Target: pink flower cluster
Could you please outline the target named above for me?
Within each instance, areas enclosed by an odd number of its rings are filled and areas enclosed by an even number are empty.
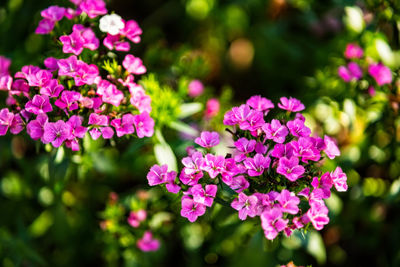
[[[231,152],[225,156],[213,154],[211,149],[220,143],[219,133],[206,131],[193,141],[201,148],[188,147],[188,156],[182,159],[183,167],[178,177],[176,172],[168,170],[168,166],[153,165],[147,177],[150,186],[165,184],[168,191],[177,194],[181,191],[181,215],[191,222],[195,221],[206,212],[207,207],[211,207],[216,202],[228,205],[238,212],[239,219],[244,220],[259,216],[266,238],[271,240],[277,237],[281,231],[289,237],[294,230],[302,228],[309,224],[319,231],[329,222],[328,211],[323,199],[330,198],[333,186],[339,192],[347,190],[347,177],[339,166],[332,172],[321,173],[320,168],[324,155],[331,159],[341,154],[335,142],[329,135],[322,138],[312,135],[311,131],[305,124],[305,119],[300,112],[306,108],[298,99],[282,97],[276,111],[270,112],[276,106],[269,100],[260,96],[253,96],[246,103],[227,112],[224,117],[224,124],[232,126],[235,131],[231,131],[233,147]]]
[[[368,72],[368,73],[375,81],[378,86],[382,86],[386,84],[390,84],[392,81],[392,73],[390,68],[381,63],[369,63],[363,58],[364,52],[362,48],[355,43],[348,44],[344,53],[345,58],[350,61],[346,66],[340,66],[338,69],[338,74],[345,82],[349,82],[353,80],[360,80],[364,76],[364,72]],[[366,65],[367,71],[363,71],[362,66]],[[370,87],[370,90],[373,90],[373,87]]]
[[[135,134],[139,138],[152,136],[154,132],[154,120],[150,117],[151,107],[151,100],[142,87],[136,83],[134,75],[144,74],[147,70],[140,59],[130,54],[119,60],[116,70],[104,73],[101,69],[110,59],[99,52],[101,40],[106,48],[127,51],[131,48],[129,43],[123,45],[124,49],[118,49],[120,44],[126,42],[125,37],[133,43],[139,43],[142,31],[134,20],[123,21],[124,27],[117,35],[112,36],[108,33],[99,33],[94,23],[82,25],[77,23],[73,25],[71,34],[59,37],[66,58],[59,58],[49,57],[44,60],[44,68],[30,65],[24,67],[12,77],[9,72],[11,61],[4,57],[0,56],[0,90],[8,92],[6,103],[8,107],[0,110],[0,135],[5,135],[9,129],[12,134],[19,134],[24,128],[33,140],[40,140],[45,144],[50,143],[55,147],[59,147],[64,144],[74,151],[80,150],[79,141],[88,132],[93,139],[103,138],[110,139],[115,135],[119,137]],[[79,20],[75,17],[83,12],[92,19],[108,13],[103,0],[74,0],[72,1],[77,6],[76,10],[56,6],[52,6],[42,11],[42,19],[35,33],[46,34],[51,32],[55,23],[65,17],[74,22]],[[80,56],[84,49],[88,49],[91,55],[84,58],[92,58],[90,62],[84,60]]]
[[[160,245],[160,241],[157,239],[153,238],[151,231],[145,231],[143,237],[138,240],[136,244],[139,249],[144,252],[156,251],[159,249]],[[147,212],[142,209],[135,212],[136,211],[131,211],[127,220],[130,225],[135,228],[137,228],[140,226],[141,222],[145,221],[147,217]]]

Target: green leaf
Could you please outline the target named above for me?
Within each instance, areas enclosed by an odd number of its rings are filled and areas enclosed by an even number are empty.
[[[317,261],[319,265],[325,264],[326,260],[326,252],[323,240],[319,232],[314,231],[310,231],[312,232],[309,232],[307,246],[306,248],[309,254],[311,254]]]
[[[199,131],[184,123],[179,121],[174,121],[170,123],[169,126],[170,127],[178,131],[195,137],[199,135]]]
[[[178,115],[178,118],[185,118],[190,116],[196,113],[201,111],[203,109],[203,105],[201,103],[195,102],[193,103],[186,103],[181,105],[180,107],[180,111]]]

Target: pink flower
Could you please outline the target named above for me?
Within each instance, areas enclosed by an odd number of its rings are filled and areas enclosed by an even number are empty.
[[[66,59],[61,59],[57,61],[57,64],[59,68],[58,75],[61,76],[65,76],[74,77],[79,69],[81,65],[81,61],[77,59],[77,58],[74,54]]]
[[[233,125],[238,124],[243,122],[251,115],[253,111],[252,112],[251,108],[247,105],[244,104],[239,107],[233,107],[232,110],[227,112],[224,116],[224,118],[223,123],[226,125]]]
[[[134,128],[133,124],[134,120],[134,116],[131,114],[125,114],[121,117],[123,118],[118,118],[111,121],[111,125],[115,128],[117,136],[120,137],[124,135],[128,135],[134,133]]]
[[[216,156],[212,154],[207,154],[205,157],[205,159],[202,164],[201,169],[204,171],[208,172],[208,173],[211,178],[214,178],[224,170],[224,166],[225,158],[222,156]]]
[[[67,122],[67,123],[71,129],[71,133],[69,138],[66,141],[66,145],[67,147],[72,149],[72,151],[79,151],[80,149],[78,139],[79,137],[80,139],[84,137],[88,129],[87,128],[82,126],[82,122],[83,120],[80,116],[74,115],[73,114]]]
[[[181,202],[182,205],[181,214],[182,217],[186,217],[190,222],[192,222],[196,221],[198,217],[204,215],[204,214],[206,210],[206,206],[202,204],[196,202],[191,198],[188,196],[183,196]]]
[[[263,112],[255,110],[252,110],[248,115],[244,121],[239,122],[239,126],[241,130],[247,130],[253,132],[257,131],[259,129],[265,124]]]
[[[51,112],[53,109],[51,104],[47,96],[43,95],[35,95],[32,100],[28,101],[25,106],[26,111],[38,115],[36,114]]]
[[[63,46],[63,52],[67,54],[68,53],[72,53],[76,55],[80,55],[84,49],[83,44],[84,46],[84,40],[80,33],[76,31],[73,31],[70,35],[66,35],[60,36],[59,40],[62,42]]]
[[[11,64],[11,60],[5,57],[0,55],[0,77],[2,76],[9,75],[9,69]]]
[[[202,172],[196,173],[187,174],[186,171],[186,167],[184,167],[181,172],[179,178],[179,179],[183,184],[187,185],[192,186],[197,184],[200,178],[201,179],[203,177],[203,173]]]
[[[125,28],[120,31],[121,35],[123,35],[125,36],[134,43],[139,43],[141,39],[140,35],[142,34],[142,30],[139,26],[137,22],[133,20],[130,20],[125,22]]]
[[[2,75],[4,76],[0,76],[0,90],[11,90],[13,83],[13,78],[9,75]]]
[[[14,114],[7,109],[9,108],[4,108],[0,110],[0,136],[2,136],[6,134],[8,129],[12,124],[14,118]]]
[[[57,120],[59,121],[53,123],[49,122],[44,125],[44,129],[43,140],[44,143],[51,143],[55,147],[60,147],[63,143],[65,141],[69,138],[71,134],[71,130],[70,126],[63,121],[61,120]]]
[[[324,139],[325,148],[324,150],[329,159],[333,159],[337,156],[340,156],[340,151],[336,144],[335,140],[332,138],[326,135],[325,134]]]
[[[40,90],[40,94],[44,96],[46,96],[50,98],[58,97],[63,90],[64,90],[64,86],[60,84],[59,84],[57,79],[52,79],[46,86],[41,88]]]
[[[369,74],[374,78],[379,86],[381,86],[385,84],[390,84],[392,81],[392,74],[390,69],[381,63],[377,63],[379,64],[371,64],[368,69]]]
[[[141,251],[145,252],[156,251],[159,249],[160,245],[160,244],[159,240],[153,238],[152,234],[150,231],[146,231],[143,236],[142,238],[137,241],[137,246]],[[88,1],[90,0],[86,0]]]
[[[89,27],[84,27],[83,25],[79,24],[75,24],[73,27],[73,32],[77,32],[83,39],[83,47],[86,48],[87,48],[93,51],[98,49],[100,41],[99,40],[96,36],[92,29]]]
[[[175,177],[176,179],[177,174],[175,171],[171,171],[167,173],[166,178],[166,188],[168,192],[176,194],[181,190],[181,188],[175,181]]]
[[[243,191],[249,187],[250,185],[248,181],[243,175],[239,175],[232,178],[231,182],[228,184],[231,189],[238,193],[242,192]]]
[[[319,177],[314,177],[312,182],[311,185],[312,185],[314,189],[312,192],[312,197],[310,198],[319,198],[317,199],[329,198],[331,195],[330,189],[332,188],[333,183],[330,175],[328,171],[322,175],[320,179],[317,178]]]
[[[146,69],[142,62],[143,61],[139,58],[137,58],[130,54],[126,55],[122,63],[124,68],[130,73],[138,75],[143,74],[146,72]]]
[[[329,219],[328,214],[329,211],[322,200],[320,201],[315,201],[310,203],[310,208],[307,212],[306,214],[306,218],[311,222],[316,230],[322,230],[324,226],[325,225],[329,223]]]
[[[298,204],[299,206],[300,200],[294,193],[285,189],[281,191],[281,192],[277,198],[276,200],[278,201],[281,207],[281,211],[284,212],[291,214],[297,214],[299,211]]]
[[[274,104],[268,99],[260,96],[261,95],[255,95],[248,99],[246,103],[248,105],[254,109],[258,110],[259,111],[266,112],[271,109],[274,108]]]
[[[284,220],[282,217],[282,211],[278,208],[271,208],[273,209],[268,209],[262,213],[261,218],[261,222],[264,233],[267,239],[271,240],[275,239],[279,232],[283,230],[284,230],[287,225],[289,220],[288,219]]]
[[[215,146],[219,144],[219,135],[217,132],[213,132],[203,131],[200,136],[201,137],[197,137],[194,142],[199,145],[206,148],[210,148]]]
[[[316,143],[314,142],[317,140],[309,137],[301,137],[296,141],[291,141],[290,144],[293,148],[293,155],[297,157],[301,157],[302,162],[307,163],[308,163],[308,160],[317,161],[320,159],[321,155],[320,156],[320,151]],[[323,140],[320,141],[322,141],[322,145],[324,145]]]
[[[55,101],[55,105],[61,109],[67,109],[70,111],[72,111],[78,109],[78,107],[77,100],[78,102],[81,97],[81,95],[79,92],[73,91],[63,91],[60,98]]]
[[[204,91],[204,86],[200,80],[193,80],[189,83],[188,88],[188,94],[189,96],[194,98],[195,97],[202,95]]]
[[[217,185],[213,185],[213,184],[204,186],[206,187],[205,188],[204,190],[202,186],[203,185],[197,184],[192,187],[190,191],[193,197],[193,200],[197,203],[203,204],[204,205],[208,207],[211,207],[217,192]]]
[[[301,111],[305,109],[305,107],[298,99],[290,97],[289,99],[285,97],[281,97],[280,99],[281,103],[278,103],[278,107],[284,110],[286,110],[290,112],[297,112]]]
[[[200,171],[200,166],[202,165],[204,160],[201,152],[197,152],[196,150],[190,157],[186,157],[182,159],[182,163],[185,167],[184,169],[184,173],[188,175],[194,175],[192,174],[199,175],[201,176],[199,178],[203,176],[203,174],[201,170]]]
[[[232,204],[231,202],[231,207],[238,211],[239,211],[239,218],[240,220],[244,220],[248,217],[247,216],[251,217],[255,217],[256,216],[256,212],[255,208],[258,200],[256,196],[252,195],[248,196],[241,192],[242,193],[239,193],[238,199],[233,200]]]
[[[217,98],[212,98],[208,100],[206,104],[205,117],[209,119],[214,117],[217,115],[218,115],[220,108],[220,104]]]
[[[157,165],[153,165],[147,175],[147,179],[150,186],[152,186],[165,183],[166,181],[166,177],[168,170],[168,166],[165,164],[161,166]]]
[[[128,87],[131,94],[130,103],[138,109],[140,113],[145,112],[150,113],[152,109],[151,106],[151,100],[150,96],[146,95],[145,91],[144,90],[141,85],[138,85],[134,86]]]
[[[278,166],[276,172],[282,175],[283,175],[289,180],[293,182],[297,180],[299,178],[304,174],[305,170],[303,166],[299,165],[299,159],[296,157],[292,157],[288,159],[284,157],[279,159],[279,161]]]
[[[131,211],[127,220],[130,225],[135,228],[139,227],[140,223],[141,222],[145,220],[146,220],[147,214],[145,210],[141,209],[141,210],[136,211],[138,212]]]
[[[97,140],[102,135],[104,139],[111,139],[114,134],[114,132],[112,128],[108,126],[109,124],[109,118],[105,115],[99,115],[95,113],[91,113],[89,117],[88,125],[93,125],[93,127],[89,132],[91,136],[94,140]]]
[[[311,132],[311,130],[303,124],[305,122],[300,119],[296,119],[292,121],[288,121],[287,124],[286,124],[289,130],[292,135],[298,137],[302,136],[306,137],[310,136]]]
[[[99,71],[97,66],[93,64],[89,65],[83,62],[82,63],[77,71],[74,76],[75,85],[77,86],[81,86],[85,84],[91,85],[95,83],[95,81],[99,76]]]
[[[271,161],[269,157],[265,157],[261,154],[257,154],[253,157],[255,158],[246,158],[244,162],[245,167],[247,168],[248,174],[248,175],[253,177],[262,175],[265,169],[268,169]]]
[[[97,16],[107,14],[107,11],[105,2],[102,0],[82,0],[82,1],[79,5],[79,7],[82,11],[83,12],[87,14],[91,19],[97,17]]]
[[[33,140],[37,140],[43,137],[44,131],[44,127],[47,122],[48,122],[48,118],[46,114],[38,114],[35,120],[31,120],[27,125],[27,132]]]
[[[334,172],[331,173],[331,175],[332,181],[337,191],[342,192],[347,191],[348,187],[347,182],[347,177],[345,173],[343,173],[342,169],[339,167],[337,167]]]
[[[20,115],[21,114],[15,114],[11,124],[10,127],[10,132],[15,135],[21,132],[24,128],[25,124],[22,119]]]
[[[279,143],[284,143],[285,139],[289,132],[285,125],[281,125],[281,124],[279,120],[274,119],[269,123],[265,123],[262,127],[262,128],[266,135],[266,139],[272,139],[274,142]]]
[[[107,36],[103,41],[104,46],[106,46],[109,50],[124,51],[126,52],[130,50],[130,43],[126,41],[121,40],[120,34],[114,35],[107,34]]]
[[[39,22],[38,26],[35,31],[36,34],[40,34],[42,35],[50,33],[54,28],[55,24],[55,21],[50,19],[45,19],[47,18],[43,19]]]
[[[144,136],[149,137],[151,137],[154,133],[154,127],[155,123],[153,119],[151,118],[147,112],[144,112],[138,115],[135,115],[134,119],[134,123],[136,130],[137,135],[139,138],[143,138]]]
[[[65,12],[66,9],[62,7],[56,6],[51,6],[46,9],[40,12],[42,17],[53,21],[57,21],[61,20],[64,16]]]
[[[362,58],[363,54],[363,49],[359,46],[358,45],[353,43],[349,43],[348,45],[347,43],[346,49],[344,53],[345,57],[348,59],[357,59]]]
[[[256,141],[254,140],[249,140],[243,137],[235,141],[234,144],[236,148],[240,153],[237,154],[234,159],[235,159],[235,161],[239,162],[243,161],[246,157],[246,155],[254,151],[256,143]]]
[[[97,88],[97,94],[101,96],[103,102],[111,104],[117,107],[119,106],[121,102],[124,98],[124,94],[119,90],[117,89],[116,85],[112,83],[107,80],[102,80],[98,83]]]

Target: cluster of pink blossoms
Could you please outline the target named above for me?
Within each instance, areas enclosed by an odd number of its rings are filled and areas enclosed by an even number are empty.
[[[165,184],[168,191],[177,194],[182,190],[181,215],[192,223],[205,213],[207,208],[212,206],[215,199],[230,206],[238,212],[239,219],[244,220],[258,216],[267,239],[273,240],[281,231],[289,237],[294,230],[312,224],[315,229],[320,230],[329,222],[328,209],[323,200],[329,198],[333,187],[338,191],[347,191],[347,177],[340,167],[331,172],[321,173],[320,168],[323,158],[323,152],[330,160],[341,154],[334,140],[328,136],[321,138],[312,134],[310,129],[305,124],[305,119],[300,112],[306,107],[297,99],[282,97],[277,110],[273,110],[275,106],[270,100],[260,96],[252,96],[246,103],[227,112],[224,117],[224,125],[233,126],[234,131],[229,130],[232,135],[233,151],[225,156],[213,154],[211,149],[220,143],[219,133],[203,131],[194,141],[200,148],[188,147],[188,156],[182,159],[183,167],[177,179],[177,172],[168,171],[168,166],[153,165],[147,177],[150,186]]]
[[[104,52],[108,50],[130,51],[130,42],[139,43],[142,31],[137,23],[133,20],[125,21],[116,14],[108,15],[104,0],[71,0],[77,9],[52,6],[40,12],[43,18],[36,30],[36,34],[46,34],[51,33],[56,23],[65,18],[74,22],[71,34],[59,37],[65,58],[59,58],[49,57],[44,60],[44,68],[30,65],[24,67],[12,77],[9,72],[11,60],[0,56],[0,90],[8,92],[6,103],[8,107],[0,110],[0,135],[5,135],[9,129],[12,134],[17,134],[25,129],[32,139],[40,140],[44,143],[50,143],[55,147],[59,147],[64,144],[75,151],[80,150],[79,141],[88,132],[93,139],[103,138],[110,139],[115,135],[119,137],[135,134],[140,138],[153,136],[154,130],[154,120],[150,117],[151,107],[151,100],[140,85],[136,84],[134,75],[139,75],[145,73],[146,69],[141,60],[130,54],[126,54],[123,60],[111,72],[106,68],[101,68],[111,61]],[[81,14],[86,14],[91,20],[83,24],[78,24],[82,18]],[[92,62],[85,62],[81,56],[85,50],[89,50],[84,59],[92,58]],[[93,20],[100,15],[106,15],[98,20]],[[102,39],[103,46],[100,45]]]
[[[360,80],[364,77],[364,73],[368,73],[375,81],[377,86],[382,86],[386,84],[390,84],[392,81],[392,73],[389,67],[386,66],[382,63],[370,63],[364,58],[364,52],[362,48],[356,44],[350,42],[346,47],[344,54],[345,58],[349,61],[347,66],[340,66],[338,69],[338,75],[346,82],[356,81]],[[375,91],[375,87],[371,85],[368,90],[370,95],[374,95]],[[365,64],[367,71],[362,68]]]
[[[155,251],[159,249],[160,245],[160,241],[157,239],[153,238],[151,231],[145,231],[145,232],[142,238],[137,241],[137,247],[141,250],[145,252]],[[141,209],[137,211],[131,211],[127,220],[130,225],[135,228],[139,227],[141,223],[141,222],[145,221],[147,217],[147,213],[145,210]]]

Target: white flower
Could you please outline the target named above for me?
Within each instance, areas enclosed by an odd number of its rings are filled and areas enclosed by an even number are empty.
[[[122,19],[119,15],[115,14],[110,14],[112,15],[106,15],[101,18],[99,27],[102,32],[106,32],[112,35],[117,35],[125,26],[125,25]]]

